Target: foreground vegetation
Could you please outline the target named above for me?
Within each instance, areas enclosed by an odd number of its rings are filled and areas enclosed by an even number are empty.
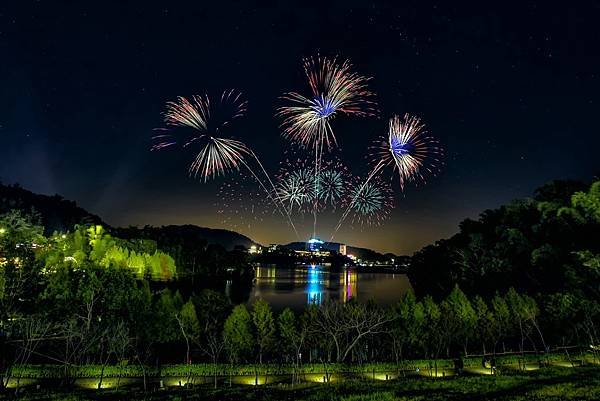
[[[451,249],[438,246],[450,268],[438,262],[426,265],[438,268],[441,280],[433,273],[428,280],[444,290],[417,297],[411,292],[394,305],[386,306],[358,302],[313,304],[298,312],[287,309],[277,314],[261,299],[249,307],[232,301],[222,293],[206,290],[180,291],[175,260],[150,239],[115,238],[98,225],[79,225],[71,231],[46,235],[36,215],[14,210],[0,216],[0,392],[13,382],[36,370],[58,380],[61,387],[72,388],[88,368],[96,380],[91,387],[101,388],[107,377],[143,376],[143,389],[150,391],[149,380],[170,371],[179,376],[213,375],[213,387],[224,387],[218,376],[235,374],[235,370],[259,373],[285,368],[295,384],[302,382],[300,375],[309,371],[328,374],[389,364],[399,370],[423,368],[437,376],[441,372],[477,364],[492,371],[503,366],[498,354],[513,351],[518,365],[530,358],[540,364],[550,365],[555,354],[572,367],[578,364],[583,350],[590,362],[599,362],[600,280],[600,246],[596,243],[600,232],[600,181],[583,191],[569,192],[564,185],[545,188],[543,200],[514,205],[497,213],[502,224],[492,225],[485,219],[472,225],[468,243]],[[202,250],[204,270],[216,272],[246,272],[252,268],[242,251],[225,254]],[[511,272],[514,254],[519,256],[520,275],[506,278],[501,269]],[[464,293],[459,285],[448,286],[448,272],[469,289]],[[411,269],[422,265],[426,251],[414,256]],[[476,287],[475,282],[491,284],[492,277],[501,277],[496,287]],[[529,246],[542,237],[548,242],[540,249]],[[564,236],[563,244],[556,243],[557,232]],[[536,221],[534,233],[525,232]]]
[[[108,377],[139,378],[143,376],[158,378],[163,377],[194,377],[211,376],[216,372],[220,377],[265,375],[284,376],[309,374],[345,374],[369,377],[376,373],[379,378],[387,373],[392,377],[406,377],[416,372],[423,373],[419,376],[433,376],[435,365],[440,371],[439,378],[443,369],[445,376],[459,375],[456,360],[440,359],[434,364],[434,360],[405,360],[402,364],[388,363],[373,363],[357,364],[337,363],[277,364],[270,363],[258,364],[213,364],[207,363],[184,365],[186,364],[164,365],[159,368],[146,368],[136,365],[85,365],[73,368],[72,373],[75,378],[93,378]],[[575,367],[590,365],[600,365],[600,361],[597,354],[592,352],[575,352],[571,351],[570,358],[564,353],[534,354],[498,354],[493,368],[489,359],[483,359],[480,355],[462,359],[460,371],[475,374],[495,374],[496,370],[507,372],[518,370],[535,370],[552,366]],[[52,364],[18,365],[12,371],[13,383],[17,378],[36,379],[62,379],[62,365]]]
[[[400,401],[475,400],[596,400],[600,398],[600,367],[583,367],[574,369],[553,368],[532,372],[517,372],[494,376],[464,377],[445,379],[416,379],[408,378],[388,381],[358,380],[343,381],[325,384],[316,384],[253,386],[237,386],[220,388],[215,390],[208,387],[169,389],[148,393],[140,393],[129,390],[125,392],[112,390],[47,393],[42,390],[20,394],[22,400],[62,400],[66,401],[105,400],[118,400],[126,398],[133,401],[142,399],[151,401],[200,400],[238,401],[243,400],[251,401],[255,400],[274,401],[286,400],[327,401]]]
[[[445,296],[456,284],[468,294],[492,294],[497,291],[504,292],[511,288],[539,297],[555,293],[557,298],[572,294],[597,299],[600,295],[599,275],[600,233],[600,180],[590,185],[574,181],[555,181],[536,190],[534,197],[515,200],[496,209],[483,211],[477,220],[467,219],[460,223],[458,233],[447,239],[439,240],[417,252],[411,257],[409,276],[414,288],[419,295]]]

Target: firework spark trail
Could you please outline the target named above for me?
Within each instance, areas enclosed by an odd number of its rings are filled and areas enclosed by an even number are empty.
[[[386,165],[382,162],[384,161],[379,161],[372,170],[369,174],[367,178],[362,184],[359,188],[354,194],[348,206],[342,215],[331,236],[329,242],[333,241],[334,236],[335,236],[341,227],[343,223],[354,206],[358,198],[374,176]]]
[[[323,146],[323,142],[321,141],[318,146],[319,147],[315,146],[315,172],[314,170],[315,175],[314,184],[315,198],[313,206],[313,233],[312,238],[316,238],[317,220],[317,209],[318,205],[317,204],[319,196],[319,182],[321,162],[322,156]]]
[[[177,142],[173,140],[169,140],[168,138],[171,138],[171,135],[166,134],[162,134],[160,135],[156,135],[151,138],[154,140],[159,140],[159,142],[154,144],[151,148],[151,150],[160,150],[171,146],[176,145]]]
[[[275,188],[269,176],[255,153],[242,142],[232,139],[219,136],[221,130],[233,120],[244,115],[246,111],[247,101],[242,101],[240,92],[232,90],[223,92],[219,107],[211,106],[209,96],[192,96],[191,101],[183,97],[178,97],[176,102],[167,102],[164,119],[167,126],[191,128],[192,135],[183,141],[183,149],[199,141],[203,144],[189,168],[190,175],[203,177],[205,182],[210,178],[214,178],[234,170],[239,170],[240,165],[245,167],[265,191],[283,217],[287,219],[297,236],[297,231],[289,213],[285,213],[266,187],[263,182],[246,161],[244,156],[251,156],[258,164],[273,188]],[[152,138],[159,142],[152,146],[151,150],[159,150],[173,146],[179,143],[169,134],[160,134]]]
[[[251,174],[257,181],[267,194],[269,198],[274,204],[283,217],[287,217],[288,221],[296,235],[297,238],[299,238],[299,235],[289,213],[286,212],[282,203],[283,213],[281,210],[275,199],[270,192],[266,187],[262,181],[254,172],[245,161],[240,162],[246,167]],[[254,155],[257,162],[262,166],[262,165],[256,156]],[[272,186],[273,184],[267,174],[267,177],[271,183]],[[264,167],[263,170],[264,172]]]
[[[251,151],[254,158],[260,167],[263,173],[268,180],[274,193],[276,193],[276,188],[268,173],[266,171],[263,165],[253,151]],[[294,231],[296,231],[295,227],[294,227],[290,216],[288,212],[287,214],[289,219],[292,224]],[[270,192],[268,191],[267,191],[270,198],[271,198]]]
[[[256,179],[267,194],[270,200],[271,199],[281,213],[287,217],[288,221],[293,229],[295,233],[297,238],[299,238],[299,235],[293,222],[290,213],[286,211],[285,207],[281,201],[279,201],[284,212],[283,214],[279,208],[279,206],[276,201],[277,197],[273,197],[273,193],[277,190],[274,184],[269,175],[265,169],[263,165],[255,153],[250,149],[248,149],[250,154],[259,165],[263,173],[269,182],[271,186],[273,192],[267,189],[263,182],[259,179],[250,167],[244,162],[244,164],[251,173]]]
[[[335,58],[317,57],[304,59],[304,70],[310,87],[311,97],[306,97],[296,92],[290,92],[284,95],[283,99],[288,101],[293,105],[278,108],[277,115],[283,118],[282,126],[283,130],[283,136],[305,148],[315,147],[315,188],[318,192],[318,179],[324,144],[329,148],[338,144],[330,122],[337,114],[363,116],[373,115],[375,103],[371,100],[375,95],[367,89],[368,78],[350,71],[352,66],[348,60],[340,62]],[[316,203],[313,212],[313,236],[316,236],[317,216]]]
[[[263,218],[273,211],[270,200],[264,196],[264,191],[260,186],[256,187],[256,182],[254,178],[248,174],[241,174],[236,176],[232,176],[220,186],[218,193],[219,200],[214,204],[217,208],[217,213],[222,216],[222,223],[227,224],[235,230],[248,234],[251,233],[252,226],[263,221]]]
[[[375,175],[388,165],[394,165],[394,171],[398,171],[402,191],[407,182],[419,180],[425,181],[425,174],[435,175],[438,169],[439,157],[443,152],[437,141],[432,137],[428,135],[424,125],[418,117],[405,114],[403,118],[396,115],[390,119],[387,137],[376,143],[374,156],[377,162],[365,181],[340,219],[331,237],[330,242],[343,223],[354,204],[356,198]]]

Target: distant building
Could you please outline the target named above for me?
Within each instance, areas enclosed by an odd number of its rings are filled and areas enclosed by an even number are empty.
[[[253,254],[261,254],[262,252],[263,251],[261,246],[253,245],[248,249],[248,253]]]
[[[306,243],[306,250],[312,252],[327,251],[331,252],[335,252],[342,255],[346,255],[347,252],[345,244],[324,242],[318,238],[310,238]]]
[[[320,251],[324,244],[324,241],[321,240],[317,238],[310,238],[307,242],[306,244],[307,250],[312,252],[316,252]]]

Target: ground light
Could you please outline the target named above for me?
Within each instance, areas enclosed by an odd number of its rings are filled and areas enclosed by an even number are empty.
[[[518,363],[506,364],[501,367],[514,370],[529,371],[535,371],[541,369],[540,362],[524,362],[520,364]],[[567,361],[560,362],[559,360],[554,362],[550,362],[551,365],[563,367],[572,367],[571,363]]]
[[[354,377],[361,376],[366,379],[381,381],[395,380],[399,378],[397,372],[379,372],[371,371],[349,377],[339,374],[312,373],[300,375],[300,381],[316,383],[329,383],[350,380]],[[75,385],[80,388],[98,391],[120,387],[125,387],[139,381],[139,378],[125,378],[105,377],[100,384],[100,378],[80,378],[75,381]],[[240,375],[231,377],[233,383],[240,385],[258,386],[279,383],[285,380],[289,375]],[[185,387],[191,384],[201,384],[212,383],[212,377],[194,376],[190,378],[181,376],[162,377],[161,387]],[[416,369],[408,373],[409,376],[419,376],[425,378],[447,378],[456,376],[455,370],[448,368],[438,368],[437,374],[434,369]],[[462,369],[466,375],[494,375],[491,369],[479,366],[472,366]],[[506,369],[533,371],[541,369],[539,364],[529,363],[522,370],[515,364],[501,366]],[[557,360],[549,363],[551,365],[564,368],[571,368],[581,366],[581,363],[572,364],[571,362],[563,360]],[[22,378],[19,382],[19,388],[35,386],[40,381],[32,378]],[[17,386],[17,379],[13,378],[7,382],[7,388],[14,390]]]
[[[334,374],[329,374],[328,376],[325,374],[320,373],[318,374],[305,374],[304,376],[304,380],[309,382],[318,383],[327,383],[336,382],[340,380],[339,377],[332,375]]]
[[[465,373],[481,375],[491,375],[493,374],[491,369],[482,367],[470,367],[462,369]]]
[[[19,388],[24,387],[30,386],[37,383],[39,381],[38,380],[27,378],[20,378],[18,384]],[[12,389],[16,388],[17,386],[17,379],[13,378],[12,378],[10,379],[9,379],[7,384],[6,387]]]
[[[554,366],[571,368],[577,366],[581,364],[574,362],[576,361],[571,362],[567,361],[554,361],[550,362],[550,365]]]
[[[163,385],[169,387],[182,387],[187,385],[188,384],[187,377],[173,377],[169,378],[165,378],[161,381],[163,381]]]
[[[233,377],[233,383],[238,384],[255,386],[264,385],[267,381],[267,377],[265,376],[257,375],[259,376],[251,375],[247,375],[249,376]]]
[[[586,363],[594,365],[600,365],[600,359],[594,355],[586,354],[587,355],[583,356],[583,361]]]
[[[374,380],[383,381],[393,380],[397,378],[397,374],[387,373],[377,373],[373,374],[365,374],[365,376],[374,379]]]
[[[193,375],[189,376],[166,376],[162,378],[163,387],[184,387],[190,385],[199,385],[203,384],[212,383],[214,377],[210,376],[200,376]]]
[[[453,370],[448,369],[438,368],[436,373],[435,369],[422,369],[417,373],[421,376],[426,377],[443,378],[447,377],[451,377],[455,375],[455,371]]]
[[[119,387],[125,387],[137,381],[133,378],[123,377],[120,378],[116,377],[104,377],[100,383],[100,379],[96,377],[97,378],[80,378],[76,379],[75,384],[77,387],[85,389],[103,390],[116,388]]]
[[[102,389],[108,389],[112,388],[112,384],[110,383],[110,379],[102,379],[102,384],[98,378],[94,378],[92,379],[78,379],[75,381],[75,385],[80,388],[101,390]]]

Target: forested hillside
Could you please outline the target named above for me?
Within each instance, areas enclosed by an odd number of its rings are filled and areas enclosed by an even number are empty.
[[[439,297],[445,295],[456,285],[468,294],[491,295],[498,291],[505,291],[511,287],[528,294],[573,293],[598,297],[599,285],[598,254],[600,250],[600,181],[589,186],[579,182],[565,181],[555,181],[536,190],[533,198],[517,200],[497,209],[484,211],[477,220],[466,219],[461,223],[459,233],[448,239],[438,241],[414,254],[411,265],[410,274],[411,281],[418,294],[429,294]]]

